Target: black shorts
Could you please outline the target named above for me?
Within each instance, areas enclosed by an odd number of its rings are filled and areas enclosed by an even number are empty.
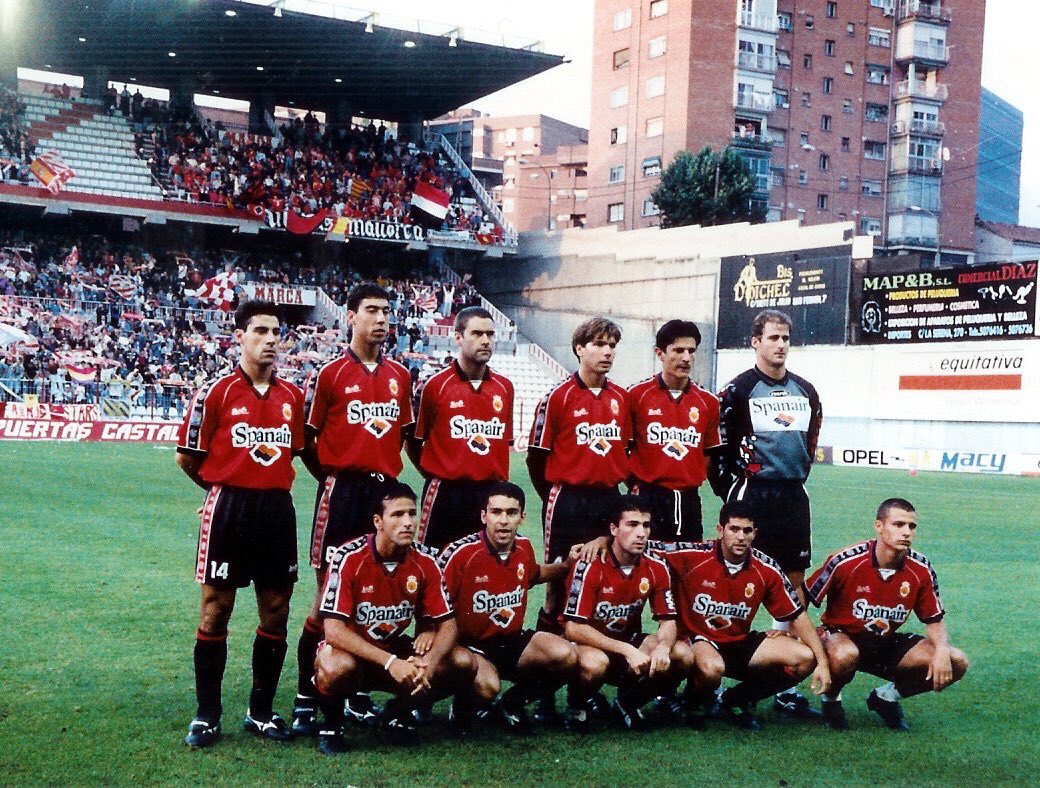
[[[809,499],[802,482],[795,480],[762,480],[753,478],[735,485],[727,499],[747,501],[755,511],[756,533],[753,546],[775,560],[785,572],[804,570],[811,565],[811,523]]]
[[[622,686],[636,680],[629,668],[628,662],[622,655],[607,653],[609,663],[605,683],[615,686]],[[623,640],[630,645],[639,649],[648,636],[645,632],[638,631]]]
[[[896,678],[896,668],[904,656],[925,637],[914,633],[897,632],[884,637],[863,634],[853,635],[845,633],[856,646],[859,652],[859,657],[856,669],[891,681]],[[820,627],[821,635],[825,637],[827,632],[837,632],[842,630]]]
[[[583,543],[607,534],[607,506],[620,494],[616,488],[587,487],[567,485],[553,485],[543,505],[543,528],[545,551],[545,561],[549,563],[566,559],[572,545]]]
[[[536,634],[535,630],[523,629],[518,632],[499,636],[471,643],[462,644],[468,649],[484,657],[494,666],[500,677],[509,680],[514,680],[521,656]]]
[[[651,539],[668,542],[683,541],[701,541],[703,536],[702,511],[698,488],[694,487],[681,490],[675,490],[638,480],[629,485],[629,492],[646,500],[651,508],[652,522]]]
[[[382,666],[356,656],[354,656],[358,669],[351,681],[351,689],[355,691],[381,691],[397,693],[402,690],[392,679],[389,672]],[[379,642],[378,647],[396,656],[402,660],[406,660],[414,654],[412,637],[405,635],[400,635],[387,641]],[[326,645],[324,639],[319,645],[318,652]]]
[[[393,478],[376,473],[347,471],[327,475],[324,482],[318,486],[312,525],[310,549],[310,565],[316,569],[325,570],[336,550],[348,541],[373,531],[373,506],[382,486]]]
[[[449,480],[434,477],[426,479],[422,495],[420,520],[416,541],[439,550],[457,540],[482,530],[483,526],[479,515],[486,505],[487,491],[495,481]]]
[[[290,492],[285,490],[254,490],[213,484],[207,494],[200,523],[196,569],[196,582],[225,590],[247,587],[252,581],[259,588],[286,588],[298,580],[298,566],[296,536],[296,516]]]
[[[722,657],[725,664],[725,676],[740,680],[746,680],[750,674],[749,665],[755,653],[767,637],[765,632],[752,631],[745,637],[738,641],[718,643],[714,641],[708,640],[716,649]]]

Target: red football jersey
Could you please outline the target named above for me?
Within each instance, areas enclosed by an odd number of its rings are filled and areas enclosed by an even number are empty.
[[[396,564],[388,564],[376,551],[374,533],[347,543],[337,551],[328,568],[319,611],[322,615],[345,620],[353,630],[373,644],[392,639],[404,633],[414,619],[437,620],[452,616],[452,609],[443,589],[443,577],[433,556],[415,547],[409,549],[404,559]]]
[[[290,489],[296,474],[292,465],[293,455],[303,450],[304,430],[304,398],[300,387],[273,375],[266,393],[260,394],[240,366],[234,371],[209,383],[198,391],[192,401],[180,429],[178,451],[205,454],[200,470],[200,477],[208,483],[252,489]]]
[[[607,556],[592,562],[578,561],[571,570],[568,581],[568,594],[565,607],[560,617],[561,624],[568,620],[591,625],[605,635],[620,640],[626,640],[641,631],[642,610],[649,598],[654,620],[675,618],[676,614],[667,567],[663,562],[649,555],[641,556],[626,574],[609,548]]]
[[[401,449],[402,445],[401,430],[413,422],[411,403],[411,382],[407,369],[396,362],[381,356],[372,371],[349,348],[346,354],[325,364],[308,381],[306,396],[306,426],[317,434],[317,453],[320,464],[329,472],[345,470],[381,473],[397,478],[403,468]]]
[[[456,615],[460,641],[469,644],[501,635],[518,633],[523,627],[529,590],[537,579],[539,568],[531,541],[519,535],[511,552],[503,558],[487,539],[485,530],[447,545],[438,558],[438,563],[444,575],[447,591]]]
[[[680,637],[699,635],[719,643],[740,641],[750,633],[752,622],[761,604],[777,621],[790,621],[804,611],[794,589],[776,562],[756,550],[752,551],[738,571],[732,573],[724,562],[718,540],[696,543],[675,543],[651,542],[648,549],[667,563],[672,573],[680,625]]]
[[[631,437],[630,411],[626,391],[608,380],[598,394],[593,393],[576,373],[549,393],[540,403],[536,411],[529,446],[549,451],[546,467],[546,479],[549,483],[599,487],[614,487],[628,477],[629,467],[626,449]]]
[[[876,559],[876,541],[872,540],[852,546],[832,555],[806,582],[808,598],[818,608],[826,597],[827,604],[821,617],[822,624],[853,634],[866,633],[881,637],[893,634],[909,617],[912,610],[925,625],[941,620],[944,616],[936,574],[927,558],[913,551],[909,552],[898,569],[886,579],[882,575]]]
[[[631,473],[636,480],[659,485],[672,490],[680,490],[702,485],[707,475],[704,450],[719,445],[719,401],[715,395],[690,382],[677,397],[668,388],[659,374],[630,388],[628,392],[632,419],[633,445],[630,460]]]
[[[415,437],[422,442],[421,469],[433,477],[452,480],[466,479],[476,481],[507,480],[509,475],[509,449],[513,441],[513,385],[508,379],[488,369],[478,387],[465,377],[457,361],[429,378],[417,393],[417,418]]]

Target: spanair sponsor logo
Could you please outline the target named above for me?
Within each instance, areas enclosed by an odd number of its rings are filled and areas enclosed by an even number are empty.
[[[695,596],[692,608],[693,612],[704,617],[706,625],[713,629],[725,629],[733,624],[734,619],[742,621],[748,620],[752,613],[752,609],[742,601],[737,603],[718,602],[708,594],[702,593]]]
[[[514,590],[498,594],[493,594],[483,590],[477,591],[472,596],[472,608],[474,613],[484,613],[489,614],[490,619],[496,626],[507,628],[514,618],[518,609],[524,606],[526,598],[525,590],[521,586],[517,586]]]
[[[232,447],[249,449],[249,456],[260,465],[267,467],[275,463],[282,455],[282,448],[291,448],[292,442],[292,436],[290,428],[284,425],[277,428],[264,428],[254,427],[242,421],[233,425],[230,432],[231,436]]]
[[[868,600],[861,598],[855,600],[852,605],[852,616],[865,622],[865,627],[874,634],[881,635],[886,634],[890,629],[892,624],[898,625],[904,623],[909,617],[910,609],[899,603],[894,607],[870,604]]]
[[[449,421],[449,436],[453,439],[463,440],[468,448],[474,453],[481,456],[486,456],[491,451],[491,441],[504,438],[506,424],[495,416],[490,420],[468,419],[461,415],[455,415]]]
[[[594,619],[605,622],[606,629],[613,632],[624,632],[628,627],[628,621],[633,617],[638,618],[645,603],[641,600],[627,604],[612,605],[608,602],[599,602],[594,608]]]
[[[390,400],[386,402],[368,403],[357,400],[351,400],[346,405],[347,423],[354,425],[361,424],[365,430],[378,439],[386,435],[397,421],[400,415],[400,404],[395,400]]]
[[[688,454],[690,449],[699,446],[701,439],[701,434],[694,428],[669,427],[658,422],[650,422],[646,428],[646,440],[648,445],[660,445],[665,455],[677,460],[682,460]]]
[[[375,605],[367,602],[361,602],[355,607],[354,620],[357,625],[364,628],[371,638],[378,640],[385,640],[391,638],[408,626],[414,616],[415,609],[411,602],[406,600],[396,605],[388,606]]]
[[[607,424],[582,422],[575,427],[576,443],[580,446],[587,445],[593,452],[602,457],[606,456],[613,447],[613,442],[621,442],[621,429],[615,420]]]
[[[753,426],[756,431],[770,431],[807,430],[811,417],[811,407],[807,397],[792,395],[785,391],[774,391],[768,396],[749,399],[749,408]]]

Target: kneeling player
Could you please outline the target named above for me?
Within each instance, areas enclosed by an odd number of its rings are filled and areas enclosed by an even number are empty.
[[[578,561],[571,570],[566,604],[561,617],[567,638],[579,645],[579,679],[569,687],[567,718],[570,728],[581,730],[588,726],[588,701],[605,682],[618,686],[617,697],[611,705],[611,714],[627,729],[643,728],[644,720],[640,708],[652,698],[673,688],[685,659],[676,659],[676,623],[668,570],[663,562],[644,553],[650,531],[651,515],[648,504],[635,496],[623,495],[614,501],[609,512],[610,536],[605,555],[593,561]],[[660,622],[657,634],[649,635],[642,632],[641,615],[647,600],[651,603],[653,617]]]
[[[880,504],[874,525],[877,538],[847,548],[831,556],[806,584],[809,601],[818,606],[827,599],[820,630],[833,672],[833,686],[823,699],[824,722],[834,730],[849,729],[839,692],[860,669],[890,681],[869,693],[866,706],[877,713],[890,729],[907,730],[900,699],[931,690],[938,692],[965,676],[969,663],[964,653],[949,644],[936,576],[928,559],[910,549],[918,526],[914,506],[904,499],[892,498]],[[926,627],[926,636],[896,632],[913,611]]]
[[[327,573],[320,610],[324,620],[325,639],[317,652],[315,681],[325,721],[319,732],[319,749],[326,754],[338,754],[348,748],[342,734],[344,695],[348,692],[380,690],[396,694],[384,711],[386,730],[401,742],[415,734],[410,722],[411,705],[416,701],[443,696],[472,685],[477,665],[470,651],[455,646],[457,631],[451,607],[443,592],[443,578],[434,558],[413,545],[416,526],[416,496],[409,486],[394,481],[384,487],[373,518],[375,533],[348,543],[337,551]],[[432,622],[435,632],[429,648],[421,657],[413,652],[411,640],[403,634],[415,618]]]
[[[790,688],[813,672],[813,689],[818,694],[827,690],[831,682],[827,658],[823,647],[794,590],[777,563],[751,547],[755,532],[750,505],[740,501],[726,502],[719,513],[718,539],[704,543],[652,544],[671,569],[680,623],[680,635],[687,638],[694,658],[686,693],[687,710],[694,713],[697,707],[707,703],[725,675],[742,682],[724,692],[719,700],[723,711],[735,725],[754,731],[761,727],[749,708],[761,699]],[[751,631],[751,623],[761,605],[778,621],[787,621],[801,642],[785,635]]]
[[[478,700],[487,703],[497,696],[502,678],[513,681],[513,687],[503,695],[499,706],[506,729],[523,735],[530,732],[525,709],[535,690],[554,692],[572,677],[577,666],[577,647],[553,633],[523,629],[529,591],[534,585],[565,578],[569,567],[563,563],[539,565],[529,538],[517,535],[525,516],[525,496],[521,487],[509,482],[496,482],[489,488],[485,504],[480,514],[485,530],[454,542],[445,548],[438,560],[458,623],[459,642],[475,653],[478,668],[475,686]],[[423,634],[416,642],[417,653],[424,654],[429,639]]]

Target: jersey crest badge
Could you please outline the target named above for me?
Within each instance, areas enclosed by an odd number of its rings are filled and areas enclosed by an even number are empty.
[[[612,412],[615,416],[619,416],[620,408],[618,401],[612,398],[610,402],[610,407]]]
[[[749,599],[752,598],[755,592],[755,587],[753,583],[748,583],[745,588],[744,593],[745,597]]]
[[[689,411],[689,419],[691,424],[695,424],[699,418],[699,409],[695,407],[691,407]]]
[[[900,596],[904,598],[910,595],[910,585],[908,581],[903,581],[900,586],[899,591]]]
[[[642,577],[639,586],[639,592],[642,594],[647,594],[650,588],[650,583],[648,577]]]
[[[417,592],[418,588],[418,584],[417,579],[413,574],[407,577],[405,586],[408,593],[413,594]]]
[[[282,415],[284,420],[288,422],[292,420],[292,406],[288,403],[283,403],[282,408]]]
[[[388,383],[388,387],[391,395],[396,396],[399,392],[399,384],[395,378],[391,378]]]
[[[503,398],[499,394],[495,394],[492,400],[492,405],[493,409],[497,412],[501,412],[504,406]]]
[[[517,567],[517,578],[522,581],[526,572],[524,564],[520,563]]]

